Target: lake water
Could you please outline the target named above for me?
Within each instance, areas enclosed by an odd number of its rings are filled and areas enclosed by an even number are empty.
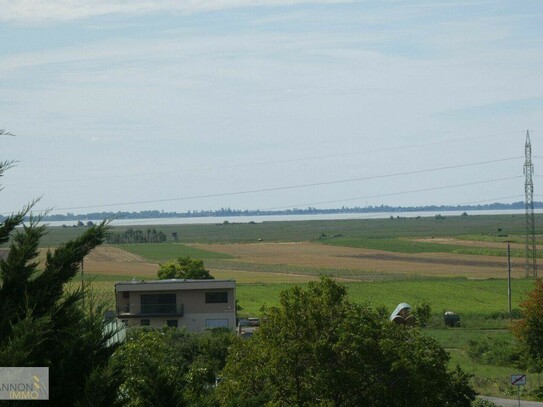
[[[117,226],[132,226],[165,225],[200,224],[217,224],[227,221],[231,223],[245,223],[254,222],[256,223],[278,221],[330,220],[367,219],[385,219],[391,216],[396,217],[412,218],[419,217],[433,217],[439,214],[446,216],[460,216],[465,211],[444,211],[430,212],[426,211],[424,212],[392,212],[370,213],[350,213],[328,214],[288,215],[243,216],[207,217],[167,218],[143,219],[131,219],[113,220],[110,225]],[[524,214],[524,210],[483,210],[479,211],[474,210],[466,211],[469,215],[503,215],[512,214],[519,215]],[[77,224],[77,221],[49,221],[51,222],[44,222],[50,226],[72,226]],[[98,223],[101,219],[93,219],[91,220]],[[535,213],[543,213],[542,211],[535,210]]]

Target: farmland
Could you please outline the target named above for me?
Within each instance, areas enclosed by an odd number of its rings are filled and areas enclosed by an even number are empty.
[[[451,354],[451,364],[459,363],[467,371],[475,374],[474,383],[483,394],[508,396],[507,375],[516,370],[514,366],[493,366],[474,361],[468,357],[470,342],[490,337],[511,339],[508,315],[506,241],[511,241],[513,270],[512,303],[515,310],[533,285],[533,281],[524,277],[523,238],[524,220],[522,216],[505,215],[434,218],[343,221],[268,222],[251,224],[184,225],[153,226],[169,236],[176,231],[180,241],[151,244],[130,244],[100,247],[85,259],[85,273],[93,282],[93,291],[99,298],[112,302],[113,282],[125,279],[155,279],[158,264],[183,256],[190,256],[204,260],[206,266],[216,278],[234,279],[238,282],[237,297],[241,306],[240,315],[257,315],[261,307],[278,304],[280,291],[295,284],[303,284],[322,275],[335,277],[346,285],[352,301],[386,309],[390,312],[400,301],[415,304],[424,300],[432,306],[433,318],[425,332],[439,340]],[[78,232],[77,228],[51,228],[46,245],[52,246]],[[444,328],[441,317],[447,309],[461,314],[462,327],[457,329]]]

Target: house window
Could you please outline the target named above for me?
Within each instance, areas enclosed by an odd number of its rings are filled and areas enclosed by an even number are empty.
[[[169,327],[173,327],[177,328],[178,326],[178,320],[167,320],[167,326]]]
[[[217,303],[227,303],[228,301],[228,293],[226,292],[206,292],[205,295],[205,302],[206,304]]]
[[[123,326],[128,326],[128,320],[126,319],[121,320],[121,323],[125,325]]]
[[[150,324],[150,320],[148,319],[142,319],[141,322],[141,326],[149,326]]]
[[[172,314],[176,313],[176,293],[172,294],[142,294],[140,298],[141,298],[141,314]]]
[[[123,297],[124,299],[128,299],[129,297],[129,293],[128,291],[124,291],[123,293]]]
[[[228,328],[228,319],[206,319],[205,323],[205,327],[206,329],[223,328]]]

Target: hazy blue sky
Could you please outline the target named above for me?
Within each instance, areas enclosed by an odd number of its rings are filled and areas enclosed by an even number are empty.
[[[543,128],[543,1],[528,1],[298,1],[294,0],[120,1],[0,0],[0,126],[18,136],[0,138],[2,158],[20,161],[4,178],[0,213],[11,213],[35,197],[43,196],[36,209],[53,208],[53,213],[157,209],[178,211],[221,208],[252,209],[386,205],[454,204],[522,201],[524,192],[523,163],[525,131],[531,129],[536,175],[542,170]],[[536,199],[542,199],[543,187],[540,176],[535,178]]]

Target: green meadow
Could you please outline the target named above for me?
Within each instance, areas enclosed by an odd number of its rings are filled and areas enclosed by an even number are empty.
[[[113,228],[116,233],[128,229],[142,229],[153,228],[164,233],[170,239],[173,232],[177,233],[179,243],[242,243],[259,241],[282,242],[315,241],[323,235],[329,236],[340,235],[344,238],[382,238],[429,237],[435,236],[464,237],[469,234],[471,240],[488,238],[494,241],[500,241],[518,239],[521,244],[525,227],[525,215],[479,215],[475,213],[468,216],[449,216],[444,211],[443,218],[437,219],[433,217],[372,219],[369,213],[367,219],[343,220],[320,220],[241,223],[193,224],[187,225],[157,225],[117,226]],[[52,247],[75,237],[84,231],[86,227],[51,227],[41,243],[46,247]],[[543,214],[535,214],[535,224],[540,224],[543,219]]]
[[[371,249],[393,252],[404,253],[447,253],[486,256],[502,256],[506,255],[506,244],[501,248],[492,248],[438,243],[416,241],[411,239],[401,238],[337,238],[321,240],[322,243],[335,246],[340,246]],[[520,257],[524,256],[524,250],[516,249],[511,249],[511,257]],[[543,257],[542,253],[538,253],[538,257]]]
[[[128,244],[116,245],[114,246],[132,253],[138,255],[149,261],[164,262],[187,256],[203,260],[220,259],[228,259],[232,257],[225,254],[203,250],[176,243],[155,243],[151,244],[140,243],[136,244]]]

